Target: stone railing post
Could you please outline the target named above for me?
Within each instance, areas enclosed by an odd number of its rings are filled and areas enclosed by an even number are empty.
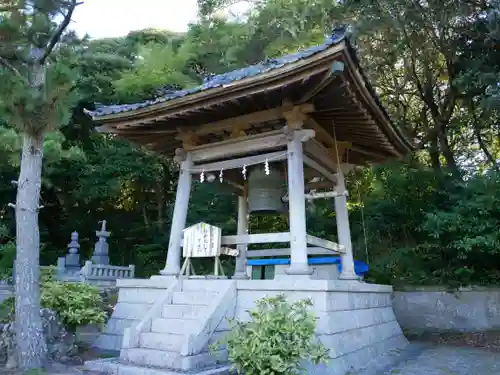
[[[93,263],[89,260],[90,261],[86,261],[84,267],[83,266],[80,272],[82,282],[86,282],[87,279],[91,276]]]
[[[129,273],[128,278],[134,278],[135,276],[135,265],[129,265]]]

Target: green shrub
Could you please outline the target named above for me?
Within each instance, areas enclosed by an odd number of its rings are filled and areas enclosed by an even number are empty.
[[[78,325],[95,324],[104,324],[106,317],[106,313],[104,309],[104,302],[101,296],[98,288],[87,284],[62,282],[56,280],[54,276],[55,267],[49,267],[41,270],[41,307],[48,308],[56,312],[68,329],[73,331]],[[14,310],[14,297],[9,297],[0,304],[0,322],[8,322],[13,318]]]
[[[305,300],[292,303],[288,303],[283,295],[270,298],[265,298],[257,302],[257,308],[248,312],[251,318],[250,322],[241,322],[231,321],[232,331],[224,338],[213,346],[211,350],[226,344],[230,360],[238,373],[248,375],[272,374],[277,375],[293,375],[303,373],[299,363],[303,360],[310,360],[314,363],[326,362],[328,352],[321,344],[316,342],[315,337],[316,318],[308,309],[312,304],[310,300]]]
[[[8,279],[12,276],[12,272],[14,260],[16,252],[16,245],[14,241],[10,241],[0,245],[0,279]]]
[[[0,323],[7,323],[11,321],[13,317],[15,311],[14,310],[14,297],[10,297],[6,298],[0,305]]]
[[[48,281],[43,284],[41,292],[41,303],[43,307],[54,310],[62,320],[68,329],[73,330],[79,325],[94,324],[104,324],[107,315],[103,309],[103,301],[98,288],[87,284],[62,282],[58,281]]]

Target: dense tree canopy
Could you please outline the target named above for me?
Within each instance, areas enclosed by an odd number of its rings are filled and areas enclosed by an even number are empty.
[[[68,123],[46,137],[40,221],[42,241],[41,262],[48,265],[65,253],[71,230],[80,232],[82,257],[87,258],[92,251],[97,221],[107,219],[111,230],[110,255],[114,264],[136,264],[140,276],[154,274],[164,266],[172,206],[175,193],[176,167],[171,161],[114,138],[94,132],[93,125],[83,111],[95,102],[110,103],[132,102],[153,96],[162,90],[197,85],[208,75],[223,72],[319,43],[336,26],[347,25],[363,65],[394,122],[404,128],[419,150],[405,161],[358,171],[349,176],[351,218],[355,257],[370,260],[372,278],[379,282],[400,283],[491,283],[500,281],[500,235],[497,228],[500,220],[500,174],[498,170],[500,155],[500,49],[499,7],[494,1],[481,0],[461,1],[351,0],[340,3],[320,0],[265,0],[254,2],[248,14],[238,20],[222,15],[227,1],[199,0],[201,19],[182,34],[159,30],[135,31],[122,38],[92,40],[66,35],[56,54],[78,75],[73,79],[80,98]],[[0,240],[4,245],[14,238],[13,212],[6,207],[16,193],[10,182],[18,177],[20,143],[18,131],[9,117],[0,116]],[[236,224],[236,199],[213,183],[195,186],[188,220],[193,223],[202,219],[234,232]],[[309,227],[320,236],[335,239],[335,224],[331,201],[317,202],[308,209]],[[279,218],[252,220],[252,230],[271,230],[287,224]],[[9,268],[8,261],[0,262],[0,267]],[[1,257],[9,258],[5,249]]]

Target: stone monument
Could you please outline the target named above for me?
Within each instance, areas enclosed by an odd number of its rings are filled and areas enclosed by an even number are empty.
[[[109,259],[108,252],[109,246],[106,239],[110,236],[110,232],[106,230],[106,220],[103,220],[101,230],[95,232],[98,240],[95,244],[94,253],[91,259],[95,264],[105,265],[109,265]]]
[[[71,233],[71,242],[67,245],[68,249],[68,253],[65,257],[65,263],[64,265],[66,269],[75,270],[80,270],[81,267],[80,262],[80,257],[79,250],[80,246],[78,242],[78,232],[75,231]]]

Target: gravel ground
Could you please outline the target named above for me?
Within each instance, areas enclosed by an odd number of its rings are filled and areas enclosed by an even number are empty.
[[[394,367],[381,371],[378,375],[390,375],[394,374],[403,375],[500,375],[500,353],[481,349],[461,347],[426,345],[417,345],[413,344],[408,348],[407,352],[402,354],[402,361]]]
[[[408,348],[401,353],[397,364],[389,367],[380,369],[375,373],[371,371],[361,371],[358,375],[472,375],[500,375],[500,353],[483,349],[425,344],[410,344]],[[101,375],[101,374],[85,371],[83,370],[83,366],[70,366],[59,364],[52,364],[42,375]],[[0,375],[18,375],[13,371],[7,371],[0,369]]]

